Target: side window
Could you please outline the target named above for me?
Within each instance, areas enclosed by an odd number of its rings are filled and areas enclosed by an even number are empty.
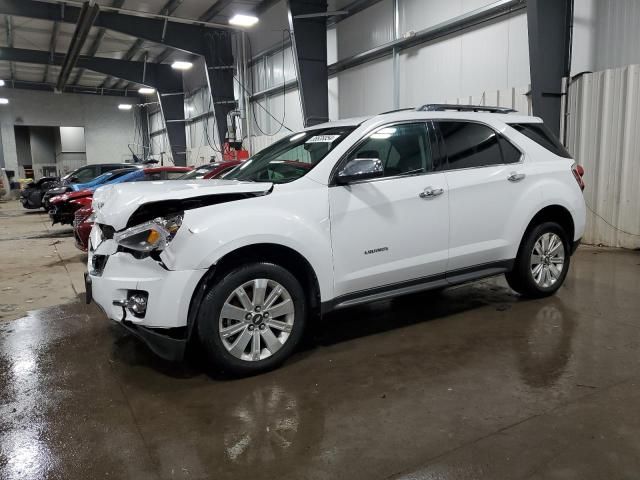
[[[540,123],[526,123],[522,124],[511,124],[511,127],[548,150],[557,155],[566,158],[571,158],[571,155],[555,136],[548,130],[544,124]]]
[[[139,180],[142,181],[155,181],[162,180],[162,172],[153,172],[151,173],[147,173]]]
[[[174,171],[168,171],[170,172],[165,172],[166,174],[166,179],[171,180],[177,179],[183,176],[186,172]]]
[[[496,165],[517,162],[520,158],[520,152],[509,142],[488,126],[470,122],[448,121],[439,121],[435,123],[440,131],[447,162],[445,169],[449,170]]]
[[[91,180],[97,176],[96,167],[86,167],[81,169],[74,175],[78,180],[79,183],[87,182]]]
[[[522,154],[509,140],[500,135],[499,138],[499,143],[501,148],[503,159],[503,163],[516,163],[520,161]]]
[[[104,165],[100,167],[100,172],[98,173],[106,173],[106,172],[120,168],[122,167],[118,165]]]
[[[403,124],[386,127],[376,130],[365,139],[348,157],[348,161],[357,158],[376,158],[382,160],[384,167],[384,177],[428,172],[433,170],[433,158],[431,146],[427,132],[426,124],[422,123]]]

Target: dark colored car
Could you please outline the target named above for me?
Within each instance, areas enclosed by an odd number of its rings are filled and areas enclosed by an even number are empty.
[[[93,217],[92,219],[93,210],[90,205],[76,210],[73,223],[74,229],[74,235],[76,243],[76,247],[83,251],[87,252],[89,235],[93,224]],[[185,174],[178,178],[178,180],[211,179],[219,178],[243,162],[234,160],[228,161],[212,163],[198,167]]]
[[[72,190],[69,185],[75,183],[84,183],[89,182],[103,174],[114,170],[126,168],[131,169],[139,169],[144,166],[139,164],[116,163],[111,164],[99,164],[87,165],[79,168],[62,177],[56,184],[52,184],[43,194],[41,203],[43,208],[49,210],[50,206],[50,199],[55,196],[65,193]]]
[[[21,192],[20,195],[20,200],[24,208],[29,209],[38,209],[42,207],[43,197],[48,190],[59,185],[59,179],[56,177],[41,177],[38,181],[27,184]]]
[[[171,180],[176,179],[191,171],[191,167],[171,167],[155,167],[139,169],[123,169],[107,179],[102,185],[95,185],[91,188],[74,192],[68,192],[50,199],[51,207],[49,214],[53,224],[59,223],[72,225],[76,210],[91,203],[93,193],[98,187],[119,183],[139,181]]]

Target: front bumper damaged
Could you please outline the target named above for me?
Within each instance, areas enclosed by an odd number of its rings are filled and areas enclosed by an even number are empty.
[[[175,361],[182,359],[189,336],[187,327],[189,311],[192,295],[202,277],[206,274],[207,270],[169,270],[160,262],[150,257],[136,258],[128,252],[119,251],[115,240],[103,237],[100,226],[94,226],[90,235],[89,244],[87,284],[87,299],[95,302],[109,319],[113,320],[142,341],[157,355],[168,360]],[[134,295],[143,293],[146,298],[146,310],[141,313],[128,307],[128,300]]]

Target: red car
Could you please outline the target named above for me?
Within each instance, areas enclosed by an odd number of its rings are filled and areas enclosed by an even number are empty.
[[[190,172],[180,177],[180,180],[212,179],[219,178],[244,161],[242,160],[228,160],[230,161],[214,162],[196,167]]]
[[[89,197],[89,204],[75,211],[75,216],[73,221],[74,231],[74,235],[76,242],[76,247],[86,252],[88,248],[88,240],[91,229],[93,225],[93,219],[90,218],[93,212],[91,205],[91,197]],[[243,162],[240,160],[227,161],[212,163],[191,169],[185,174],[177,178],[180,180],[208,179],[218,178]],[[185,168],[183,167],[173,167],[176,168]]]

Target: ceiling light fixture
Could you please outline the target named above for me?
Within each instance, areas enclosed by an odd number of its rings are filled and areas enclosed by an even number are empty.
[[[5,86],[5,81],[0,79],[0,87]]]
[[[119,110],[128,111],[132,109],[132,105],[130,104],[119,104],[118,107]]]
[[[250,27],[254,25],[259,21],[258,17],[252,15],[236,14],[229,19],[229,24],[232,25],[244,27]]]
[[[185,61],[174,61],[171,65],[173,69],[180,70],[187,70],[191,68],[192,68],[193,64],[191,62]]]
[[[5,105],[9,103],[9,100],[6,98],[0,98],[0,103],[1,105]]]
[[[156,89],[155,88],[147,87],[141,87],[140,89],[139,87],[138,93],[144,95],[150,95],[155,93],[156,91]]]

